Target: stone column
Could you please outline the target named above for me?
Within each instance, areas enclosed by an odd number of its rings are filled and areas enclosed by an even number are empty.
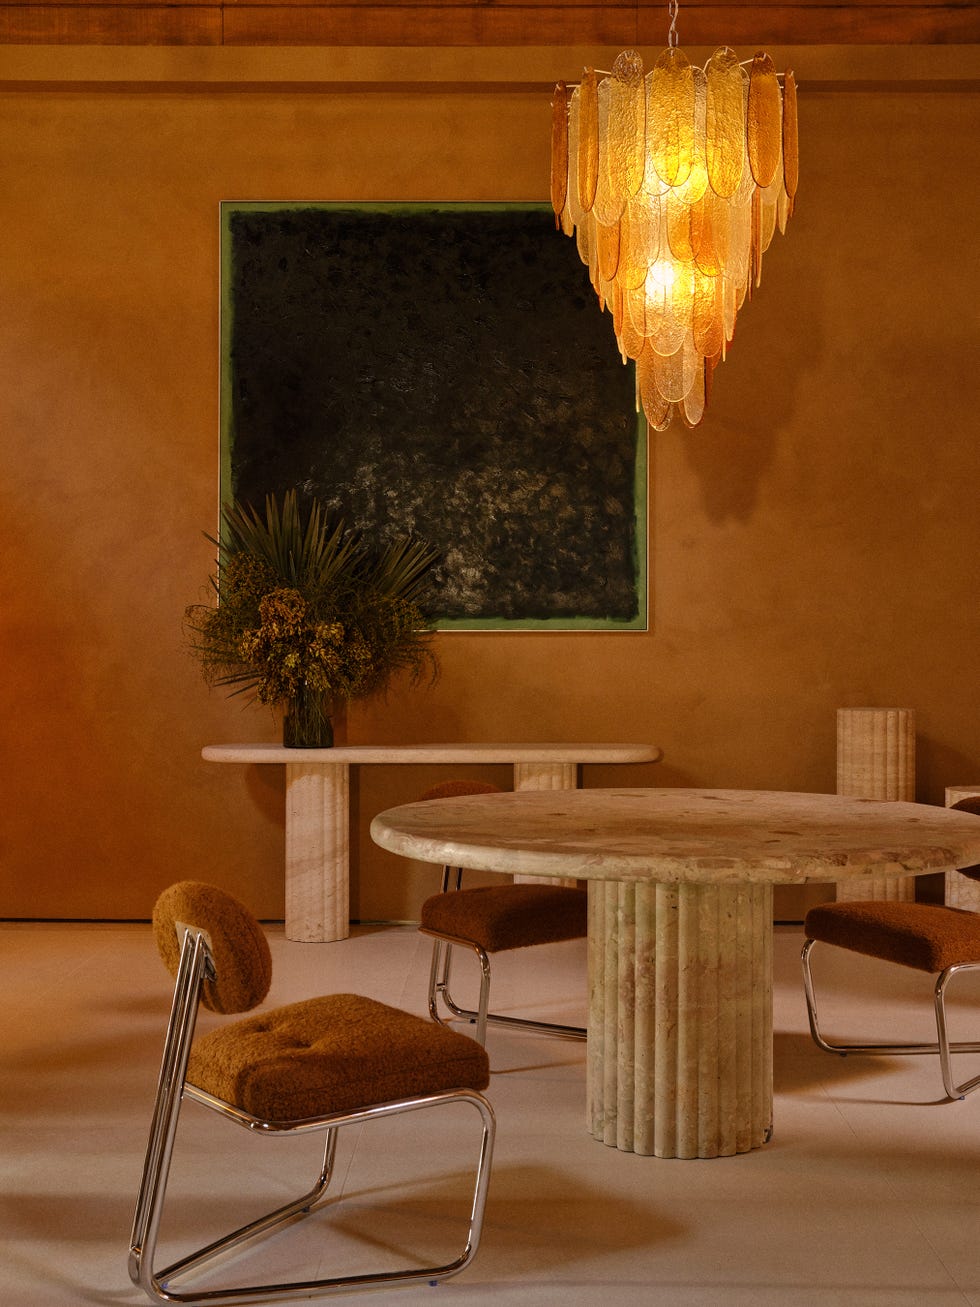
[[[945,873],[945,901],[947,905],[980,913],[980,883],[962,875],[957,870],[950,870]],[[947,807],[951,807],[964,798],[980,796],[980,785],[947,787],[945,793],[945,802]]]
[[[772,887],[768,884],[715,885],[590,882],[589,958],[588,1123],[593,1137],[624,1151],[667,1158],[707,1158],[749,1151],[770,1138],[772,1115]]]
[[[843,708],[837,710],[837,794],[850,797],[911,802],[915,801],[915,713],[914,709]],[[895,878],[857,878],[837,884],[836,900],[890,900],[915,901],[915,877]]]
[[[514,791],[569,790],[578,788],[578,764],[565,762],[515,762],[513,767]],[[574,887],[578,882],[573,878],[560,878],[518,874],[513,877],[515,883],[533,884],[538,883]]]
[[[286,765],[285,906],[286,937],[298,941],[338,941],[349,936],[349,768],[347,764],[317,764],[290,763]]]

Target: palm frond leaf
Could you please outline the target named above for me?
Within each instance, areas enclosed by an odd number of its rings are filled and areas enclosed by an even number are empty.
[[[261,702],[286,705],[300,696],[319,695],[329,700],[360,698],[382,692],[394,675],[407,672],[414,684],[427,672],[434,680],[439,666],[430,642],[432,631],[423,609],[431,596],[432,572],[440,556],[432,546],[411,537],[397,539],[375,550],[340,518],[332,518],[316,500],[302,506],[294,489],[279,499],[267,495],[263,514],[250,504],[236,501],[223,508],[220,538],[208,537],[218,550],[218,575],[210,579],[218,605],[191,605],[184,614],[192,652],[200,659],[207,682],[235,694],[249,692]]]

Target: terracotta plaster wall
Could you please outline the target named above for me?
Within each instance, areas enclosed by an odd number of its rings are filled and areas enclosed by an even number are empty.
[[[218,203],[223,199],[544,199],[547,193],[549,96],[536,88],[356,88],[317,94],[285,88],[0,83],[0,486],[0,748],[3,758],[0,916],[145,918],[159,890],[177,877],[209,878],[236,890],[264,917],[282,916],[283,791],[279,769],[222,767],[200,761],[204,743],[277,738],[272,717],[208,691],[183,643],[182,608],[204,595],[216,512],[218,457]],[[801,102],[805,178],[796,217],[766,256],[762,289],[744,312],[703,426],[654,436],[650,460],[651,630],[631,635],[440,634],[441,680],[350,712],[348,741],[631,740],[660,743],[666,756],[655,766],[585,768],[585,785],[654,784],[833,790],[836,707],[879,704],[917,708],[920,799],[941,803],[945,784],[980,782],[978,547],[976,373],[978,267],[975,254],[980,94],[923,89],[819,88]],[[353,914],[362,919],[412,919],[436,875],[380,852],[366,834],[373,812],[413,797],[448,770],[380,768],[354,775]],[[508,784],[506,769],[484,768],[478,775]]]

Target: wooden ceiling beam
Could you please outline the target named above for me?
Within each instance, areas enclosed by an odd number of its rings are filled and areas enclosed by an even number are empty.
[[[667,45],[667,4],[623,3],[617,0],[355,0],[277,0],[219,0],[211,4],[193,0],[146,3],[130,0],[93,4],[83,0],[24,1],[0,0],[0,43],[10,44],[455,47],[606,45],[655,47]],[[887,3],[832,4],[759,0],[749,7],[731,0],[714,0],[679,10],[678,30],[682,46],[861,45],[951,44],[980,43],[980,4],[939,0],[891,0]]]

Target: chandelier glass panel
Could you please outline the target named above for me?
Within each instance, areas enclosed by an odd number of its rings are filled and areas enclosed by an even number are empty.
[[[601,78],[589,67],[574,90],[559,81],[553,99],[551,197],[558,228],[574,238],[602,307],[610,309],[622,359],[636,361],[637,402],[652,427],[663,431],[677,414],[691,427],[700,423],[709,396],[712,370],[725,356],[740,308],[761,280],[762,257],[778,227],[782,233],[793,210],[798,181],[797,112],[794,76],[787,70],[781,85],[770,56],[759,52],[746,68],[727,46],[716,51],[703,67],[692,66],[681,50],[671,44],[646,74],[639,53],[629,49],[616,58],[611,74]]]

